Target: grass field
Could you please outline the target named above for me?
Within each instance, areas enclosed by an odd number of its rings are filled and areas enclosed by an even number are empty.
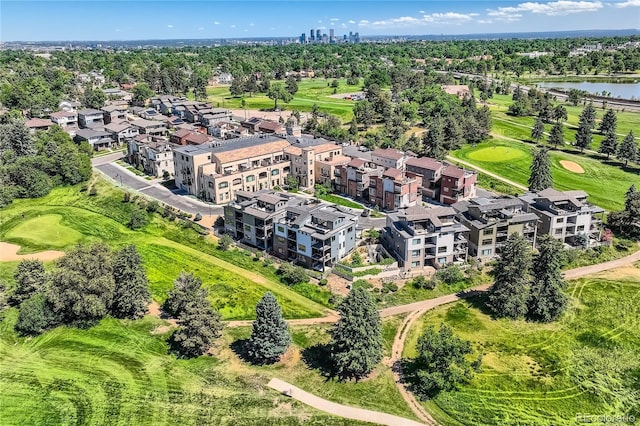
[[[550,154],[555,188],[561,190],[585,190],[588,194],[591,202],[608,210],[620,210],[624,204],[624,195],[631,184],[640,185],[640,168],[630,168],[626,172],[616,163],[611,165],[598,159],[594,159],[586,155],[577,155],[554,150]],[[471,163],[518,183],[526,185],[529,177],[529,170],[532,159],[531,151],[534,145],[495,139],[473,146],[467,145],[460,149],[451,153],[452,156]],[[561,160],[572,161],[580,165],[585,171],[584,175],[570,172],[559,164]],[[508,159],[504,159],[502,155],[507,155]],[[495,151],[497,155],[490,155]]]
[[[472,343],[475,353],[483,353],[483,366],[468,385],[462,386],[458,392],[444,392],[433,400],[424,403],[427,408],[444,425],[470,425],[485,424],[508,425],[525,424],[546,425],[575,424],[576,413],[634,415],[637,419],[640,414],[638,378],[640,361],[640,269],[630,267],[571,282],[570,291],[572,302],[571,308],[557,323],[539,324],[522,321],[494,320],[486,313],[481,297],[437,308],[418,320],[409,333],[403,356],[414,356],[416,339],[424,326],[446,323],[453,327],[456,334]]]
[[[295,110],[309,112],[316,103],[321,111],[333,114],[341,118],[343,122],[348,122],[352,117],[353,101],[330,97],[335,89],[329,86],[334,79],[310,78],[298,82],[298,91],[294,96],[291,102],[287,103],[279,102],[277,106],[281,109],[290,111]],[[241,97],[232,97],[227,86],[207,88],[208,99],[217,106],[229,108],[241,108]],[[273,109],[275,102],[263,94],[255,94],[250,98],[248,93],[244,97],[247,109]],[[336,94],[357,92],[362,90],[362,85],[346,85],[346,79],[338,79],[339,85],[336,89]],[[284,82],[271,81],[275,83],[284,84]]]
[[[318,198],[327,202],[343,206],[348,208],[359,209],[363,209],[366,207],[361,204],[344,197],[338,195],[332,194],[326,194],[324,195],[317,195]]]
[[[134,243],[144,259],[153,298],[162,303],[172,286],[172,282],[182,270],[194,272],[209,290],[209,298],[214,307],[219,310],[225,319],[247,319],[253,317],[255,305],[267,289],[273,292],[282,300],[285,317],[298,318],[320,316],[324,310],[323,306],[299,294],[278,282],[273,267],[244,254],[240,251],[222,252],[191,229],[184,229],[155,216],[149,225],[140,231],[132,231],[125,227],[132,204],[121,202],[122,194],[119,190],[100,180],[96,184],[99,196],[92,197],[74,187],[55,189],[49,196],[39,199],[15,201],[11,206],[1,211],[0,240],[20,244],[23,252],[28,253],[52,248],[59,249],[69,248],[78,242],[104,241],[115,248]],[[0,276],[10,276],[15,266],[15,262],[0,262]],[[318,299],[327,299],[324,294],[318,294]]]

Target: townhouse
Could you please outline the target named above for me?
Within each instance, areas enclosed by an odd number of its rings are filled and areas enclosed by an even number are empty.
[[[381,233],[381,241],[389,253],[395,257],[402,270],[406,272],[423,272],[425,268],[434,267],[438,268],[450,264],[461,264],[467,261],[468,244],[467,239],[469,229],[458,221],[456,217],[456,210],[451,207],[436,207],[428,209],[420,206],[416,206],[387,215],[386,224]]]
[[[127,120],[127,111],[128,107],[125,105],[109,105],[100,109],[103,113],[103,118],[104,124],[114,123],[118,123]]]
[[[169,132],[165,124],[161,121],[155,121],[144,119],[139,119],[131,122],[130,124],[138,129],[140,134],[147,134],[155,136],[164,136]]]
[[[77,143],[84,141],[88,142],[94,150],[99,150],[106,149],[112,146],[114,140],[111,132],[105,130],[101,128],[84,128],[77,130],[74,139]]]
[[[300,187],[307,188],[313,188],[316,183],[323,183],[330,182],[337,165],[346,163],[348,159],[342,155],[342,147],[321,138],[315,139],[311,138],[293,137],[288,137],[287,140],[291,145],[284,149],[285,158],[291,162],[291,175],[295,177]]]
[[[442,172],[446,167],[445,163],[432,158],[426,157],[414,158],[409,158],[406,162],[406,170],[421,176],[421,180],[420,189],[424,201],[433,200],[439,200],[440,198]]]
[[[537,215],[528,211],[528,205],[521,199],[512,197],[490,198],[479,197],[458,202],[451,206],[457,211],[459,222],[469,229],[469,254],[481,261],[488,260],[500,254],[501,250],[509,236],[514,233],[522,234],[531,246],[535,247],[539,219]]]
[[[383,172],[381,176],[370,176],[369,193],[368,201],[372,204],[384,210],[391,211],[416,205],[419,200],[420,176],[415,174],[394,168],[388,168]]]
[[[142,165],[145,172],[148,174],[158,178],[165,177],[173,177],[175,173],[174,168],[173,151],[176,145],[172,144],[162,137],[152,137],[145,135],[139,135],[141,136],[128,143],[128,157],[133,165]]]
[[[335,188],[337,192],[348,195],[353,198],[362,199],[367,199],[369,196],[369,188],[372,177],[380,177],[384,171],[384,167],[378,165],[370,161],[358,158],[354,158],[345,165],[337,167],[335,171]]]
[[[440,196],[439,201],[442,204],[446,204],[450,205],[463,200],[472,198],[476,196],[476,192],[477,172],[463,169],[454,165],[447,165],[441,172]]]
[[[53,123],[59,126],[68,132],[77,130],[78,126],[78,115],[76,111],[59,111],[50,114],[50,118]]]
[[[388,168],[392,168],[396,169],[403,170],[406,162],[409,157],[403,152],[393,148],[389,148],[385,149],[377,149],[371,152],[371,161],[376,164],[383,167]]]
[[[118,145],[122,144],[130,140],[139,134],[139,129],[126,121],[122,122],[112,122],[104,126],[104,130],[111,133],[113,139]]]

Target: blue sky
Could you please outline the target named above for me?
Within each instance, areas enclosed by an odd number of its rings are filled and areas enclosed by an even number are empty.
[[[417,34],[460,34],[597,29],[640,29],[640,0],[617,0],[609,2],[594,0],[519,1],[377,1],[373,0],[361,1],[247,1],[237,0],[215,1],[87,1],[1,1],[0,7],[0,37],[1,41],[72,40],[113,40],[244,37],[296,36],[313,28],[320,28],[327,32],[329,28],[335,28],[336,35],[358,31],[362,35]]]

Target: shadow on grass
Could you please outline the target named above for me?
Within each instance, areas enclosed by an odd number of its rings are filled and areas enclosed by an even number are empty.
[[[304,349],[301,352],[302,359],[308,368],[318,370],[325,378],[328,381],[336,377],[336,373],[334,367],[331,362],[330,351],[330,344],[320,344],[320,343]]]
[[[231,343],[230,348],[242,361],[253,364],[253,359],[249,355],[248,348],[249,342],[249,338],[245,339],[238,339]]]
[[[488,300],[488,292],[469,291],[469,292],[458,293],[458,295],[465,299],[471,306],[477,309],[482,313],[490,317],[495,320],[496,318],[494,312],[487,306]]]

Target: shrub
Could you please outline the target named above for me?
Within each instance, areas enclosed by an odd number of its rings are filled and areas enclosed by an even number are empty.
[[[202,216],[199,212],[195,215],[194,220],[195,222],[196,220],[196,222],[201,220],[202,218]]]
[[[398,289],[398,285],[392,282],[385,282],[382,287],[383,293],[385,289],[387,290],[386,292],[396,292]]]
[[[32,336],[37,335],[56,325],[59,321],[56,315],[48,302],[44,293],[39,293],[24,301],[20,306],[20,310],[17,321],[15,325],[15,331],[19,334],[25,336]]]
[[[131,194],[129,192],[125,192],[123,195],[123,202],[125,203],[129,203],[131,199]]]
[[[231,247],[233,243],[233,239],[227,234],[223,234],[220,238],[218,242],[218,248],[224,251],[227,251]]]
[[[323,278],[324,279],[319,280],[318,284],[321,286],[326,286],[328,284],[328,280]]]
[[[143,209],[136,208],[131,212],[131,216],[129,221],[127,225],[130,229],[135,230],[141,229],[148,224],[149,219],[147,214]]]
[[[418,276],[413,279],[412,284],[415,288],[422,289],[434,289],[436,286],[436,280],[434,279],[429,280],[424,276],[420,275],[422,276]]]
[[[355,281],[354,281],[352,285],[352,289],[362,288],[366,290],[371,289],[373,286],[367,281],[363,279],[359,279]]]
[[[449,265],[444,268],[440,270],[436,273],[436,277],[441,281],[446,284],[453,284],[460,281],[464,280],[464,275],[458,265]]]
[[[163,171],[163,179],[166,181],[170,179],[170,174],[167,170]]]
[[[90,190],[89,191],[89,196],[96,196],[97,194],[97,190],[95,186],[96,185],[92,186]]]
[[[355,250],[351,257],[351,266],[357,267],[363,265],[363,261],[362,257],[358,251],[356,250]]]
[[[299,266],[295,266],[289,263],[285,262],[280,267],[278,270],[278,273],[282,282],[287,285],[291,286],[296,284],[309,282],[309,276],[305,270],[305,269]]]
[[[160,210],[160,204],[156,201],[150,201],[146,206],[146,210],[150,213],[156,212]]]
[[[216,227],[223,227],[224,225],[224,218],[222,216],[218,216],[215,221],[214,223]]]

